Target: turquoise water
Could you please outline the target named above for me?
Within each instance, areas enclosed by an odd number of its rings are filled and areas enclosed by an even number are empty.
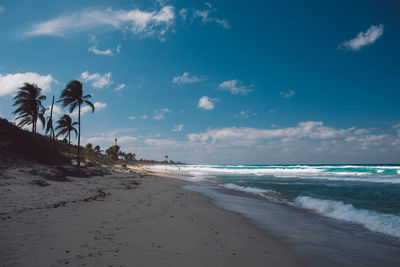
[[[171,169],[185,171],[192,175],[194,180],[205,180],[227,188],[242,191],[261,196],[271,201],[280,202],[324,216],[357,224],[372,231],[395,237],[400,239],[400,165],[188,165],[184,166],[175,166]]]

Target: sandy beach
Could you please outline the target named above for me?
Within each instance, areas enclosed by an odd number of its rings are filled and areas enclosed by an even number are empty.
[[[68,177],[69,182],[63,182],[44,180],[47,186],[41,186],[37,181],[39,177],[28,172],[31,168],[40,169],[40,166],[21,166],[2,171],[0,191],[1,218],[0,223],[0,266],[186,266],[301,266],[302,262],[280,241],[253,226],[243,216],[215,207],[209,199],[199,193],[183,189],[179,186],[189,183],[160,174],[139,168],[128,171],[119,170],[103,177],[80,178]]]

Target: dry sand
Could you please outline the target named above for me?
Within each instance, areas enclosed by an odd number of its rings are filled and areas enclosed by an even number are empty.
[[[137,168],[134,173],[115,172],[111,175],[103,177],[81,178],[70,178],[73,182],[58,182],[46,181],[51,185],[43,187],[30,183],[39,177],[25,173],[26,167],[4,171],[0,179],[0,206],[1,210],[0,223],[0,266],[238,266],[298,266],[302,264],[291,251],[279,241],[251,225],[241,216],[215,207],[207,198],[198,193],[179,188],[186,182],[176,179],[157,176],[153,173]]]

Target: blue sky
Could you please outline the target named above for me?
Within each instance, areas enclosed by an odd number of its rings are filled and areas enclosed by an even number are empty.
[[[50,105],[51,95],[59,96],[61,91],[70,80],[78,79],[83,82],[85,92],[92,94],[97,108],[93,115],[88,112],[83,115],[82,140],[106,148],[118,137],[122,150],[136,153],[139,158],[162,159],[166,153],[171,159],[195,163],[398,163],[400,158],[400,74],[400,22],[398,18],[400,4],[395,1],[125,1],[36,1],[2,0],[0,6],[0,116],[12,120],[12,98],[22,82],[33,82],[42,87],[48,98],[45,104]],[[56,108],[57,117],[68,111]]]

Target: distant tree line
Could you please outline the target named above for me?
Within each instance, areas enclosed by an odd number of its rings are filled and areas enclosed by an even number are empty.
[[[121,160],[132,162],[136,161],[136,154],[131,152],[127,153],[124,152],[120,150],[120,146],[116,145],[111,146],[104,151],[104,155],[101,150],[99,145],[96,145],[93,149],[93,145],[89,142],[85,147],[86,151],[96,153],[98,156],[102,156],[110,158],[114,160],[123,159]]]

